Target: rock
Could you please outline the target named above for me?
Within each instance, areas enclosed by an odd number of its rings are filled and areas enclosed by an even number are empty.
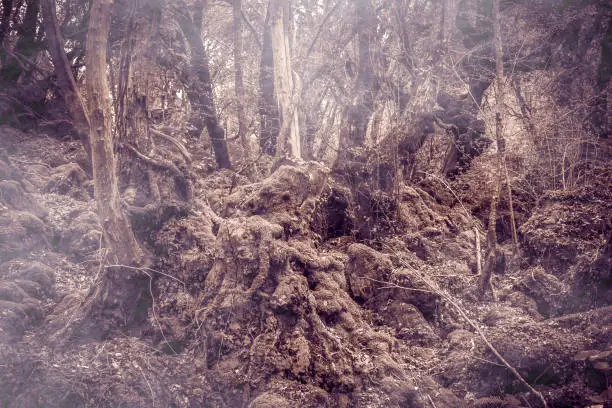
[[[0,300],[0,340],[4,337],[8,337],[9,340],[15,340],[21,337],[26,329],[30,326],[40,321],[43,315],[43,311],[38,302],[28,298],[21,302],[13,302],[4,300]]]
[[[0,201],[9,206],[16,211],[23,211],[31,213],[39,218],[47,217],[48,211],[38,204],[32,196],[24,191],[20,183],[14,180],[4,180],[0,182]]]
[[[39,285],[45,295],[51,297],[55,296],[55,273],[52,268],[38,262],[33,262],[28,265],[20,269],[14,270],[8,274],[8,278],[17,279],[23,281],[31,281]]]
[[[512,306],[516,307],[521,308],[527,312],[530,316],[536,320],[543,320],[542,315],[538,312],[537,302],[532,298],[522,292],[512,292],[506,296],[506,299]]]
[[[535,300],[540,314],[546,317],[557,314],[566,307],[567,297],[569,291],[569,287],[561,282],[558,278],[553,275],[546,273],[542,267],[532,267],[522,273],[522,278],[515,286],[515,288]]]
[[[29,213],[20,213],[4,208],[0,208],[0,262],[23,256],[47,247],[49,243],[48,240],[45,225],[39,218]]]
[[[96,251],[100,248],[102,234],[97,215],[91,211],[79,211],[74,214],[67,229],[60,232],[59,247],[65,252],[73,255],[78,259],[82,259],[92,255]]]
[[[348,249],[348,253],[349,257],[345,271],[346,276],[352,297],[363,302],[371,299],[378,293],[376,288],[389,281],[392,270],[392,264],[388,256],[374,250],[362,244],[353,244]]]
[[[249,404],[248,408],[291,408],[295,405],[292,404],[286,399],[277,394],[273,393],[264,393],[256,398]]]
[[[280,281],[271,297],[271,305],[276,309],[297,314],[300,313],[307,303],[308,289],[308,283],[305,277],[297,275],[290,275],[288,276],[284,276]]]
[[[0,300],[8,301],[13,302],[21,302],[25,299],[29,297],[27,293],[19,286],[13,282],[0,281]]]
[[[423,345],[429,345],[439,339],[421,313],[414,305],[408,304],[401,301],[392,301],[386,306],[382,307],[379,312],[382,316],[386,324],[396,329],[396,337],[405,340],[411,340]]]
[[[41,285],[35,282],[29,280],[17,279],[13,279],[13,283],[14,283],[20,288],[26,292],[28,296],[37,299],[41,299],[44,297],[45,293]]]
[[[52,169],[51,174],[48,181],[43,189],[44,192],[60,194],[61,195],[68,195],[78,200],[86,201],[92,198],[90,196],[85,184],[89,180],[84,170],[77,163],[67,163]]]

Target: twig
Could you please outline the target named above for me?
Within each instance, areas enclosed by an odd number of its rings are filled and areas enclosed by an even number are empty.
[[[148,386],[151,393],[152,403],[152,407],[154,408],[155,406],[155,395],[153,390],[144,372],[140,366],[139,364],[138,367],[144,379]]]
[[[378,289],[382,289],[395,288],[414,291],[428,293],[433,293],[435,294],[436,292],[428,290],[423,289],[411,288],[401,286],[394,283],[382,281],[375,279],[363,276],[358,276],[358,278],[363,279],[369,280],[374,282],[384,284],[389,286],[381,287]]]
[[[124,265],[119,264],[115,264],[113,265],[106,265],[105,268],[110,268],[115,267],[124,268],[132,270],[136,270],[141,271],[146,274],[150,276],[147,272],[153,272],[167,277],[180,283],[185,286],[185,282],[184,282],[177,278],[173,276],[160,271],[145,267],[135,267]]]
[[[420,274],[419,274],[422,281],[430,287],[435,292],[442,297],[455,308],[458,312],[476,332],[481,338],[485,344],[502,363],[513,373],[515,377],[535,395],[540,399],[544,406],[544,408],[548,408],[548,405],[545,399],[541,393],[533,388],[510,363],[508,363],[505,359],[489,341],[481,330],[467,315],[461,307],[455,301],[452,297],[437,287],[426,278]],[[405,262],[400,259],[400,263],[404,264]],[[412,288],[404,288],[409,290]]]
[[[133,146],[129,144],[124,145],[131,151],[139,158],[148,164],[152,166],[168,170],[176,177],[180,179],[186,179],[186,176],[172,163],[168,161],[160,159],[154,159],[140,152]]]
[[[39,161],[27,161],[18,159],[14,157],[11,157],[10,160],[13,161],[23,164],[32,165],[40,165],[49,168],[51,168],[52,167],[47,164]]]
[[[150,130],[152,134],[162,138],[170,142],[176,146],[185,159],[189,164],[192,162],[192,158],[190,154],[187,150],[185,146],[177,139],[150,126]]]
[[[434,408],[437,408],[434,402],[428,393],[427,396],[430,402]]]

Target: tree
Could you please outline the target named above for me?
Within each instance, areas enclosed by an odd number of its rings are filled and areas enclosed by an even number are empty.
[[[116,265],[133,266],[142,266],[145,261],[145,255],[136,240],[127,218],[123,212],[119,193],[112,134],[113,126],[113,119],[109,87],[107,77],[107,40],[110,24],[110,11],[113,0],[93,0],[87,42],[86,66],[87,70],[87,98],[90,115],[90,131],[89,138],[91,145],[94,188],[99,217],[103,228],[104,240],[111,252],[111,259]],[[91,295],[96,301],[92,307],[100,306],[107,317],[106,312],[117,313],[112,316],[119,322],[132,322],[138,318],[138,306],[146,296],[142,279],[136,271],[122,266],[106,269],[102,278],[102,282]]]
[[[82,143],[91,164],[91,149],[89,139],[89,120],[87,111],[83,100],[77,88],[76,82],[72,73],[72,68],[64,50],[64,44],[60,29],[57,21],[55,4],[54,0],[42,0],[43,19],[47,44],[48,49],[55,68],[55,73],[57,77],[59,91],[68,109],[73,120],[73,125]]]
[[[293,71],[291,61],[291,46],[290,42],[291,32],[291,3],[286,0],[271,0],[270,5],[271,42],[273,55],[274,87],[280,111],[280,126],[276,152],[277,157],[288,155],[299,158],[301,157],[301,144],[299,126],[299,118],[296,98],[299,94],[296,84]]]
[[[483,273],[480,280],[480,291],[483,295],[491,285],[491,279],[494,269],[499,268],[503,257],[498,248],[496,228],[497,214],[501,188],[505,177],[508,183],[505,153],[505,141],[503,133],[504,123],[504,79],[503,56],[501,29],[500,0],[493,0],[493,12],[494,43],[496,79],[495,84],[495,132],[497,148],[497,159],[496,178],[490,205],[488,229],[487,232],[487,251]],[[512,226],[514,239],[516,236],[516,230],[514,223],[510,185],[508,184],[508,192]]]
[[[118,78],[118,88],[116,98],[117,116],[119,176],[120,186],[124,188],[130,186],[140,190],[144,190],[148,200],[159,200],[159,195],[156,176],[148,163],[139,158],[143,155],[150,157],[154,147],[149,124],[149,107],[151,100],[150,83],[154,73],[156,44],[161,17],[161,5],[158,1],[144,2],[136,0],[129,0],[126,4],[129,8],[126,34],[122,42]]]
[[[342,128],[340,133],[339,152],[336,167],[351,159],[347,155],[353,149],[364,145],[369,121],[374,111],[374,104],[379,88],[372,60],[371,48],[376,42],[376,17],[370,0],[359,0],[354,2],[355,29],[357,33],[358,51],[356,76],[354,81],[352,103],[344,110]]]
[[[269,3],[263,30],[263,36],[260,65],[259,88],[260,88],[259,103],[260,135],[259,139],[261,152],[272,156],[276,155],[277,143],[280,130],[280,114],[276,95],[274,79],[274,55],[272,41],[272,26],[270,22],[272,9],[272,3]]]
[[[244,153],[248,156],[249,152],[249,148],[246,137],[247,130],[247,126],[244,103],[245,95],[244,81],[243,56],[242,10],[242,0],[233,0],[233,19],[234,41],[234,56],[235,78],[236,113],[238,124],[238,136],[241,140],[242,146],[245,151]]]
[[[208,58],[201,37],[201,32],[204,4],[201,0],[195,3],[193,18],[184,12],[178,16],[179,23],[191,50],[191,64],[187,86],[187,93],[191,106],[191,113],[189,121],[192,128],[189,133],[192,137],[199,138],[205,125],[211,140],[217,164],[221,168],[230,168],[231,164],[224,129],[219,125],[214,98]]]

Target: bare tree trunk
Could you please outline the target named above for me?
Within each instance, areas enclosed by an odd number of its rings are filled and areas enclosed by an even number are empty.
[[[213,147],[217,164],[221,168],[231,168],[231,164],[224,130],[219,124],[213,94],[212,84],[209,67],[209,61],[201,37],[201,28],[204,4],[197,1],[193,21],[186,15],[179,16],[179,22],[191,49],[191,64],[187,94],[191,104],[192,112],[190,119],[190,123],[193,129],[190,133],[192,137],[199,137],[205,125]]]
[[[89,120],[87,111],[83,100],[77,88],[76,82],[72,74],[72,70],[64,49],[64,43],[61,34],[56,15],[55,0],[42,0],[42,6],[47,45],[50,54],[54,65],[58,83],[59,91],[69,111],[73,121],[73,125],[83,145],[91,163],[91,149],[89,139]]]
[[[93,299],[86,308],[86,316],[83,322],[82,334],[99,338],[105,338],[110,330],[117,325],[128,327],[132,324],[146,321],[146,313],[140,313],[150,305],[145,277],[133,266],[142,266],[146,261],[144,253],[137,242],[128,220],[122,210],[117,178],[112,136],[113,116],[107,74],[107,40],[110,24],[110,11],[113,0],[93,0],[87,42],[86,66],[87,70],[87,96],[90,115],[90,136],[95,195],[99,217],[102,223],[105,242],[111,251],[109,261],[117,266],[105,268],[100,284],[95,286],[90,295]]]
[[[456,0],[442,0],[442,11],[440,29],[439,36],[440,44],[444,50],[446,49],[449,40],[454,27],[457,10]]]
[[[299,131],[299,121],[295,96],[300,94],[295,91],[295,86],[291,61],[290,32],[290,22],[291,12],[289,3],[282,0],[272,0],[271,5],[271,39],[273,56],[274,87],[280,108],[280,130],[277,145],[276,156],[290,155],[294,157],[301,157],[301,143]]]
[[[274,78],[274,57],[272,43],[271,11],[272,3],[268,8],[266,19],[264,26],[261,61],[260,66],[260,76],[259,80],[260,84],[259,110],[260,122],[260,148],[263,153],[269,155],[275,155],[280,128],[280,114],[276,97]]]
[[[158,30],[161,19],[161,8],[154,2],[141,2],[133,0],[129,4],[128,14],[129,14],[127,31],[121,49],[120,67],[118,76],[117,109],[118,156],[119,166],[119,179],[121,188],[132,185],[139,189],[149,186],[148,190],[143,196],[149,199],[156,194],[156,180],[149,166],[136,158],[133,148],[147,156],[152,155],[154,146],[149,127],[149,84],[151,75],[150,68],[154,62],[153,43],[158,34]],[[145,201],[138,205],[147,205]]]
[[[244,150],[245,156],[249,157],[249,148],[247,138],[247,126],[244,105],[245,96],[243,62],[243,44],[242,21],[242,0],[234,0],[233,5],[234,42],[235,85],[236,103],[236,112],[238,123],[238,135],[241,141],[242,146]]]
[[[497,242],[496,225],[497,215],[501,186],[503,182],[504,174],[505,148],[505,141],[503,135],[503,108],[504,98],[503,85],[504,81],[503,62],[503,56],[501,36],[501,26],[499,4],[500,0],[493,0],[493,17],[495,49],[496,71],[496,85],[495,114],[497,153],[497,166],[496,179],[490,206],[489,221],[487,235],[487,253],[485,261],[485,266],[479,284],[480,294],[484,295],[491,286],[491,279],[493,272],[497,265],[499,256]]]
[[[91,145],[95,195],[98,208],[98,213],[103,225],[105,241],[113,252],[117,262],[129,265],[139,264],[143,258],[143,253],[136,241],[127,219],[121,210],[112,137],[112,118],[111,103],[106,70],[107,37],[110,24],[110,8],[113,0],[94,0],[92,5],[87,43],[86,65],[88,74],[87,83],[87,92],[89,109],[91,113],[90,141]]]
[[[476,267],[478,276],[482,275],[482,257],[481,248],[480,235],[477,227],[475,226],[474,225],[473,229],[475,237]]]
[[[513,202],[511,185],[508,171],[505,159],[503,164],[504,168],[504,172],[506,183],[508,200],[508,204],[510,217],[511,231],[513,243],[513,250],[514,254],[518,253],[519,247],[518,236],[517,232],[515,216]]]
[[[356,24],[358,32],[358,46],[359,52],[357,77],[354,84],[354,96],[352,105],[345,108],[342,127],[340,132],[339,151],[336,167],[341,166],[344,161],[350,160],[347,155],[351,148],[359,147],[364,145],[369,121],[374,111],[374,102],[378,87],[375,76],[370,47],[375,42],[375,30],[374,11],[369,0],[358,0],[353,3],[356,16]]]

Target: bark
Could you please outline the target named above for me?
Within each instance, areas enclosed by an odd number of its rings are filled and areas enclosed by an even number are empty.
[[[159,25],[161,20],[161,10],[157,2],[147,2],[131,1],[129,11],[128,25],[125,40],[121,48],[117,101],[118,154],[120,186],[134,185],[139,189],[150,187],[144,195],[150,200],[156,189],[154,177],[148,166],[136,160],[130,146],[148,155],[152,153],[154,146],[150,133],[149,118],[149,84],[152,74],[150,68],[154,63],[153,44],[158,34]]]
[[[246,134],[248,129],[245,114],[244,104],[245,98],[243,63],[243,44],[242,21],[242,0],[234,0],[233,5],[234,42],[234,55],[235,77],[236,111],[238,122],[238,136],[240,140],[246,156],[249,157],[249,148]]]
[[[269,155],[275,155],[280,128],[280,114],[276,97],[274,79],[274,57],[272,43],[272,27],[270,23],[272,10],[269,6],[264,28],[260,69],[260,96],[259,105],[260,127],[260,148],[263,153]]]
[[[103,225],[105,242],[110,248],[119,263],[130,265],[138,264],[143,258],[143,253],[136,241],[127,219],[122,212],[121,208],[112,137],[112,116],[110,94],[106,71],[106,61],[107,39],[110,23],[110,8],[113,0],[94,0],[91,11],[89,32],[87,38],[87,49],[91,51],[86,54],[88,104],[91,115],[90,136],[95,195],[99,215]]]
[[[95,337],[105,338],[109,329],[107,319],[112,319],[111,324],[129,325],[146,317],[138,313],[142,308],[142,301],[147,299],[146,284],[134,266],[141,266],[145,261],[144,253],[137,242],[128,220],[122,210],[119,192],[112,138],[112,125],[113,119],[109,87],[107,77],[107,40],[110,24],[110,11],[112,0],[93,0],[90,17],[90,23],[87,39],[86,65],[87,69],[87,96],[90,115],[90,136],[95,196],[99,217],[102,222],[105,243],[111,250],[109,261],[122,266],[111,269],[106,269],[101,282],[90,295],[94,301],[89,303],[87,314],[96,318],[84,320],[84,332]],[[100,330],[92,332],[91,324]],[[101,318],[101,323],[96,319]]]
[[[356,17],[356,24],[358,31],[358,48],[359,52],[357,77],[354,86],[354,95],[352,105],[346,108],[343,117],[343,122],[340,134],[339,151],[336,168],[349,159],[347,155],[352,148],[364,146],[368,124],[373,113],[375,96],[378,92],[378,86],[375,75],[369,46],[375,42],[375,29],[376,31],[374,11],[369,0],[359,0],[354,3]]]
[[[289,3],[282,0],[273,0],[270,5],[271,9],[271,39],[273,56],[274,88],[276,92],[276,96],[280,109],[280,128],[276,152],[276,156],[286,156],[301,157],[301,148],[296,95],[300,95],[296,90],[291,61],[290,32],[290,24],[291,12]]]
[[[457,7],[456,0],[442,0],[442,11],[440,29],[439,36],[440,44],[443,50],[447,50],[448,42],[450,40],[452,31],[454,27],[454,22],[456,15],[457,11]]]
[[[74,127],[88,155],[91,164],[91,151],[89,139],[89,119],[85,104],[77,88],[76,82],[72,74],[72,70],[64,49],[64,43],[57,20],[55,4],[55,0],[42,0],[42,5],[44,26],[46,35],[47,47],[54,65],[59,91],[62,98],[66,104],[72,118]]]
[[[198,138],[206,126],[213,148],[217,164],[221,168],[231,168],[231,164],[224,130],[219,124],[214,99],[208,59],[201,37],[201,26],[203,15],[203,2],[197,2],[193,20],[186,15],[179,16],[179,23],[191,50],[191,64],[188,82],[187,96],[190,102],[192,111],[189,121],[192,129],[189,133],[191,137]]]
[[[488,225],[487,238],[487,252],[484,269],[480,281],[480,292],[483,296],[491,286],[491,278],[494,270],[499,263],[500,254],[498,250],[497,242],[496,225],[498,206],[505,170],[505,142],[503,134],[503,114],[504,92],[503,87],[504,83],[503,60],[503,56],[501,34],[501,26],[499,4],[500,0],[493,0],[493,16],[496,76],[495,118],[497,150],[497,176],[491,201]]]

